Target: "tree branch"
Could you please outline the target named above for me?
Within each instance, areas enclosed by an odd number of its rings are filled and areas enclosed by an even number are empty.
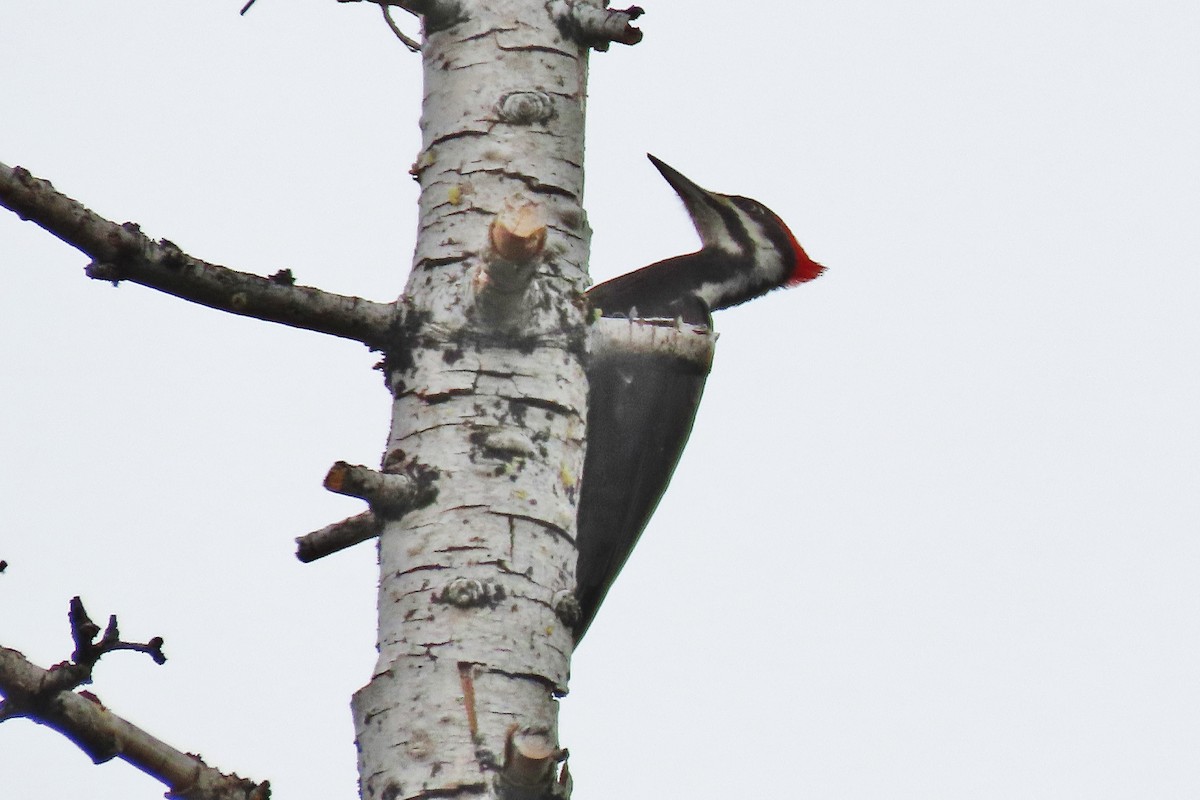
[[[26,169],[0,164],[0,203],[25,220],[29,220],[94,259],[85,270],[88,277],[118,282],[125,279],[200,304],[228,312],[359,341],[373,348],[383,349],[389,342],[396,316],[396,305],[329,293],[313,287],[296,286],[289,270],[282,270],[269,278],[233,270],[191,257],[167,240],[153,242],[133,223],[118,224],[104,218],[57,190],[47,181],[32,176]]]
[[[71,600],[69,619],[76,648],[71,660],[46,670],[30,662],[20,652],[0,645],[0,693],[5,699],[0,705],[0,722],[22,716],[61,732],[98,764],[118,757],[169,787],[168,797],[183,800],[265,800],[270,797],[269,782],[257,784],[232,774],[227,775],[207,765],[197,756],[181,752],[111,712],[91,692],[74,692],[74,687],[91,681],[93,667],[105,653],[125,649],[147,652],[158,664],[165,662],[160,636],[145,644],[121,642],[114,615],[100,638],[100,628],[91,620],[78,596]]]

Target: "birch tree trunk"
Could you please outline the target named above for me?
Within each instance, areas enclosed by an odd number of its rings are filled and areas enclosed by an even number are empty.
[[[302,538],[300,554],[305,561],[379,534],[378,658],[371,681],[353,697],[362,797],[383,800],[429,796],[500,796],[532,800],[569,794],[569,781],[557,739],[557,698],[566,693],[578,604],[575,600],[576,508],[584,461],[587,391],[584,361],[589,342],[584,297],[590,232],[582,206],[584,114],[588,48],[606,49],[611,40],[633,45],[642,35],[629,24],[642,10],[611,10],[600,0],[389,0],[423,17],[423,146],[411,172],[421,185],[419,234],[408,286],[396,304],[381,304],[298,285],[288,269],[265,278],[199,260],[166,240],[152,241],[135,225],[106,220],[23,168],[0,165],[0,202],[93,258],[85,273],[97,280],[134,282],[221,310],[356,340],[384,353],[383,367],[394,408],[381,472],[338,462],[326,478],[327,488],[367,499],[372,510]],[[53,681],[13,650],[0,653],[0,687],[8,701],[0,715],[28,715],[55,725],[99,761],[120,756],[163,781],[176,797],[261,797],[269,787],[209,769],[200,759],[145,735],[130,749],[132,726],[114,728],[108,715],[75,691],[99,658],[90,621],[76,626],[75,678]],[[635,325],[626,324],[599,349],[636,344]],[[161,639],[145,645],[117,642],[115,620],[109,645],[160,653]]]
[[[353,697],[362,797],[387,799],[452,794],[486,796],[523,787],[535,796],[552,792],[557,770],[557,698],[566,692],[573,637],[555,609],[569,610],[575,559],[575,511],[584,453],[586,382],[582,363],[585,323],[582,302],[590,233],[582,207],[584,118],[587,47],[564,34],[542,0],[424,4],[422,151],[412,171],[421,185],[419,238],[402,306],[402,348],[388,352],[384,367],[395,402],[383,471],[413,475],[436,497],[422,508],[384,522],[379,542],[378,659],[372,680]]]

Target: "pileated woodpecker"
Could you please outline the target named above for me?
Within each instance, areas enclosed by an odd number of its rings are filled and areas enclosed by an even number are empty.
[[[631,355],[593,360],[588,369],[589,399],[586,454],[578,517],[577,597],[581,614],[575,629],[576,642],[582,638],[663,494],[689,437],[707,374],[668,356]],[[604,317],[663,318],[712,328],[711,311],[738,305],[775,289],[815,279],[825,268],[811,260],[780,218],[754,199],[708,192],[651,154],[649,159],[681,198],[703,244],[698,252],[661,261],[593,287],[587,294],[590,305]]]

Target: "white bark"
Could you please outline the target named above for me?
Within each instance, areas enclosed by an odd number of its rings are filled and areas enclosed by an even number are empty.
[[[699,373],[707,374],[711,368],[718,334],[706,327],[685,324],[670,320],[597,318],[588,326],[588,353],[593,364],[611,358],[626,358],[653,353],[661,357],[669,355],[690,366]],[[301,561],[310,562],[369,540],[379,534],[382,520],[369,511],[297,538],[297,556]],[[397,497],[390,503],[408,508],[410,504],[421,502],[418,481],[407,476],[389,474],[384,477],[397,479]],[[389,505],[368,496],[369,491],[342,491],[355,496],[362,496],[374,505]],[[514,441],[523,441],[523,436]]]
[[[462,2],[456,24],[443,28],[426,21],[423,149],[413,170],[421,183],[420,234],[404,302],[406,350],[388,353],[389,382],[395,398],[384,471],[416,470],[431,477],[437,498],[396,521],[384,521],[380,538],[379,657],[372,681],[354,696],[362,797],[391,799],[454,792],[484,796],[494,793],[515,732],[544,732],[556,749],[557,695],[565,694],[572,643],[570,629],[556,615],[556,601],[573,589],[575,506],[583,459],[586,382],[581,361],[585,336],[580,294],[585,285],[589,232],[581,206],[586,50],[561,35],[541,1]],[[536,254],[534,277],[499,321],[479,305],[479,276],[500,275],[489,229],[499,213],[533,203],[547,224],[545,247]]]

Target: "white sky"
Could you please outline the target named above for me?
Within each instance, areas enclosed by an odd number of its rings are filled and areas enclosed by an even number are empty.
[[[1200,795],[1200,131],[1200,4],[1189,1],[651,3],[644,43],[592,58],[587,207],[595,231],[593,273],[599,280],[694,247],[680,204],[642,156],[650,150],[709,188],[752,196],[775,208],[829,273],[815,283],[721,314],[718,359],[689,449],[657,517],[578,654],[561,721],[579,799],[774,795],[807,798],[1194,798]],[[166,637],[167,666],[125,653],[104,660],[93,691],[122,715],[224,770],[271,781],[280,799],[354,797],[355,770],[348,700],[373,665],[375,570],[369,546],[305,567],[292,558],[292,537],[362,510],[319,486],[333,460],[378,463],[389,407],[372,355],[354,344],[212,312],[130,285],[116,290],[83,277],[84,257],[5,211],[0,216],[1,333],[0,498],[0,641],[46,666],[68,656],[67,600],[80,593],[97,620],[115,611],[128,638]],[[6,7],[0,27],[0,160],[25,166],[109,218],[134,221],[201,258],[264,274],[290,266],[302,283],[388,301],[403,287],[415,229],[415,185],[405,173],[418,150],[419,61],[391,39],[374,6],[264,0],[240,20],[240,0],[218,4],[61,0]],[[119,761],[98,769],[56,733],[17,720],[0,725],[0,797],[152,798],[162,787]]]

